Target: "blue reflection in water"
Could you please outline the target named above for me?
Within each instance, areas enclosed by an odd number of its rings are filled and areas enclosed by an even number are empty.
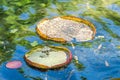
[[[34,8],[30,7],[29,9],[30,13],[35,14],[36,12]]]
[[[29,14],[27,13],[23,13],[20,15],[20,19],[23,20],[27,20],[29,18]]]
[[[3,10],[8,10],[8,7],[4,5],[2,6]]]
[[[28,79],[27,79],[22,75],[15,69],[14,70],[10,69],[8,69],[3,65],[1,69],[2,77],[0,79],[3,80],[11,80],[9,79],[14,80],[30,80]],[[2,78],[4,79],[1,79]]]
[[[110,4],[112,5],[107,6],[107,8],[119,13],[120,15],[120,6],[119,6],[115,4]]]
[[[119,29],[120,26],[115,25],[115,23],[113,23],[113,21],[109,19],[102,17],[102,20],[107,23],[105,24],[110,27],[108,28],[110,29],[116,34],[120,36],[120,27]]]

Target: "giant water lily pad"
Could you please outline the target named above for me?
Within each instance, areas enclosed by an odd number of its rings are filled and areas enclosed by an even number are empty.
[[[34,48],[31,50],[31,51],[25,54],[25,59],[28,64],[35,67],[45,69],[50,69],[62,67],[70,63],[71,59],[72,59],[72,55],[70,51],[66,48],[62,47],[57,47],[53,46],[55,47],[51,46],[39,46]]]
[[[86,20],[79,18],[71,16],[63,16],[61,17],[57,17],[50,19],[44,19],[37,24],[37,29],[36,27],[37,32],[40,36],[41,37],[48,40],[53,40],[59,42],[69,42],[73,40],[74,39],[76,39],[77,42],[84,41],[92,40],[94,38],[96,31],[96,30],[93,24]]]

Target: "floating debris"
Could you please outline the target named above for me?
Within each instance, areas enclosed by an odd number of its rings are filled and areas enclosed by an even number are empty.
[[[25,55],[25,59],[28,64],[35,67],[45,69],[50,69],[62,67],[70,63],[72,58],[72,54],[71,53],[67,48],[54,46],[38,46],[36,47],[26,54]]]
[[[75,49],[75,47],[73,43],[71,41],[70,43],[73,49]]]
[[[74,59],[77,64],[78,62],[78,57],[74,55]]]
[[[48,77],[47,73],[46,71],[45,80],[48,80],[48,78],[47,75]]]
[[[94,38],[98,39],[99,37],[99,39],[104,38],[106,37],[103,36],[98,36]]]
[[[71,80],[70,79],[73,74],[75,70],[71,70],[68,76],[67,80]]]
[[[100,50],[102,48],[102,44],[100,44],[97,49],[98,50]]]
[[[12,62],[8,62],[6,65],[7,68],[14,69],[20,68],[22,65],[21,61],[10,61]]]
[[[94,53],[99,53],[101,48],[102,48],[102,44],[101,44],[97,47],[98,48],[94,50]]]
[[[95,35],[96,31],[96,30],[93,24],[86,20],[79,18],[71,16],[64,16],[60,17],[56,17],[52,19],[45,19],[41,21],[37,24],[37,29],[36,27],[37,32],[40,36],[42,38],[49,40],[51,40],[59,42],[70,42],[74,39],[73,38],[77,39],[75,40],[79,42],[82,41],[87,41],[93,39]]]
[[[108,61],[105,60],[105,66],[108,67],[109,65]]]

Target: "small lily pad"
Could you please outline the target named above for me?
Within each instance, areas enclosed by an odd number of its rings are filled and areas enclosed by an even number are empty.
[[[20,61],[18,61],[14,60],[16,61],[11,61],[6,64],[6,67],[12,69],[16,69],[21,67],[22,66],[22,62]]]
[[[55,46],[38,46],[32,49],[32,50],[25,54],[25,59],[28,64],[35,67],[45,69],[50,69],[62,67],[70,63],[70,62],[72,58],[72,54],[71,53],[67,48]]]

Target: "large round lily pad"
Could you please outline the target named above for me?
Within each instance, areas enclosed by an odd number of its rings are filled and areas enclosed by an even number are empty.
[[[37,29],[36,27],[37,32],[40,36],[41,37],[48,40],[53,40],[59,42],[69,42],[73,40],[74,39],[78,42],[82,41],[86,41],[91,40],[94,38],[96,31],[96,30],[93,24],[86,20],[79,18],[71,16],[63,16],[61,17],[57,17],[50,19],[44,19],[37,24]]]
[[[55,47],[51,46],[39,46],[32,49],[32,50],[25,54],[25,59],[28,64],[35,67],[45,69],[50,69],[62,67],[70,63],[71,59],[72,59],[72,55],[70,51],[66,48],[62,47],[57,47],[53,46]]]

